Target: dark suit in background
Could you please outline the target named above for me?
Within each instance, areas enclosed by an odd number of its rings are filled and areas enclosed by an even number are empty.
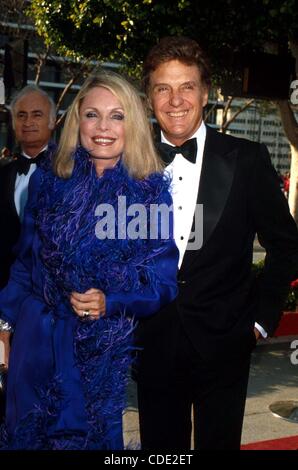
[[[0,168],[0,222],[2,229],[0,232],[0,289],[6,285],[9,277],[10,268],[16,257],[16,253],[14,248],[20,235],[21,227],[21,220],[15,204],[15,186],[20,166],[17,159]],[[50,142],[46,149],[33,159],[29,160],[31,164],[37,162],[37,166],[43,159],[47,159],[52,154],[56,147],[56,143]],[[19,154],[17,158],[22,158]]]
[[[17,172],[17,166],[16,161],[14,161],[0,168],[0,224],[1,228],[0,233],[0,288],[4,287],[8,280],[10,268],[15,258],[13,252],[13,248],[17,241],[20,233],[21,223],[15,207],[14,198],[14,191]]]
[[[12,120],[16,139],[21,149],[17,159],[0,168],[0,285],[0,289],[6,285],[9,278],[10,268],[16,258],[17,242],[20,234],[23,210],[26,203],[29,180],[42,158],[48,158],[48,154],[54,151],[55,144],[49,143],[52,132],[55,126],[56,112],[55,104],[45,91],[34,85],[30,85],[23,88],[13,99],[11,103]],[[7,329],[7,325],[0,322],[0,340],[4,343],[5,355],[5,365],[8,365],[10,345],[10,333]],[[0,422],[3,418],[4,410],[4,391],[1,389],[0,402]]]
[[[34,164],[41,158],[40,153],[43,151],[42,159],[47,157],[47,152],[43,152],[47,147],[51,137],[52,131],[55,125],[56,111],[55,105],[51,98],[41,89],[33,84],[25,87],[17,94],[13,98],[11,103],[12,121],[16,140],[19,146],[19,154],[25,155],[28,162]],[[32,174],[29,170],[30,165],[25,169],[15,160],[0,168],[0,222],[1,226],[0,239],[0,288],[4,287],[8,281],[9,269],[15,258],[13,248],[17,241],[20,234],[21,224],[20,218],[21,214],[20,207],[16,208],[15,201],[15,191],[17,176],[25,177],[23,187],[26,193],[30,177],[26,177],[27,174]],[[22,206],[24,206],[26,199],[22,200]]]

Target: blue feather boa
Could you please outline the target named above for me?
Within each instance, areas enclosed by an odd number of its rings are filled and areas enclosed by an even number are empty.
[[[120,161],[113,169],[105,171],[103,176],[99,178],[86,150],[80,146],[74,155],[75,164],[72,176],[67,180],[56,177],[51,171],[45,173],[40,197],[37,223],[42,243],[41,255],[45,269],[45,297],[50,305],[56,305],[64,298],[68,298],[71,291],[84,292],[92,287],[102,289],[106,294],[122,291],[128,292],[137,289],[141,290],[144,285],[156,282],[156,274],[149,267],[152,254],[164,250],[167,240],[150,240],[149,209],[151,204],[161,204],[169,201],[168,190],[170,181],[161,174],[154,174],[143,180],[137,180],[130,177]],[[145,205],[148,214],[147,239],[107,239],[101,240],[95,237],[96,221],[95,210],[100,203],[109,204],[114,207],[116,216],[115,221],[116,235],[118,228],[117,205],[119,196],[125,196],[127,206],[137,203]]]
[[[45,284],[44,297],[53,313],[59,315],[59,304],[63,304],[68,312],[73,315],[68,299],[72,291],[84,292],[92,287],[102,289],[105,293],[141,291],[147,284],[157,282],[158,275],[151,266],[151,257],[166,248],[168,240],[132,239],[99,240],[95,235],[95,210],[99,203],[107,203],[117,208],[118,196],[126,196],[127,206],[136,203],[144,204],[148,212],[150,204],[170,203],[168,191],[169,182],[162,174],[154,174],[143,180],[132,179],[121,162],[98,178],[88,153],[81,146],[74,154],[75,165],[72,177],[66,180],[54,175],[51,170],[44,168],[37,208],[37,227],[41,240],[41,258],[43,263]],[[131,360],[133,320],[126,317],[124,309],[119,314],[93,321],[82,321],[78,319],[74,337],[74,352],[76,364],[81,374],[89,430],[86,435],[75,435],[66,430],[58,435],[49,434],[59,416],[63,400],[61,384],[63,377],[52,377],[47,385],[39,389],[39,402],[30,413],[21,420],[13,436],[8,436],[4,427],[0,432],[3,449],[82,449],[114,449],[122,429],[121,425],[129,367]]]

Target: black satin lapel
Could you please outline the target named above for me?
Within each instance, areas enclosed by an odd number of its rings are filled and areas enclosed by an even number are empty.
[[[203,205],[203,245],[206,244],[221,217],[230,192],[234,176],[238,152],[237,150],[234,150],[228,154],[222,155],[215,153],[205,153],[203,160],[200,182],[197,203]]]
[[[234,176],[238,154],[238,150],[234,150],[226,154],[222,155],[208,151],[208,145],[204,153],[199,188],[197,200],[197,204],[203,204],[203,239],[201,249],[207,243],[222,215],[230,192]],[[180,270],[181,275],[196,260],[196,255],[199,251],[186,250]],[[196,229],[193,222],[192,233]]]

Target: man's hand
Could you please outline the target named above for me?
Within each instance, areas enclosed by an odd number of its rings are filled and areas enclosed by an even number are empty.
[[[11,333],[6,331],[1,331],[0,334],[0,339],[1,345],[4,350],[4,356],[0,361],[1,363],[2,361],[7,368],[9,363],[10,345],[10,337]]]

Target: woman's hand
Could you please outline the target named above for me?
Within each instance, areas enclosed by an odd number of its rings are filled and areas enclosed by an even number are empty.
[[[79,317],[85,318],[97,319],[101,316],[104,316],[106,307],[105,294],[101,290],[97,289],[91,288],[84,293],[72,292],[70,298],[70,302],[74,311]]]
[[[8,367],[9,362],[10,346],[10,337],[11,333],[6,331],[1,331],[0,334],[0,344],[1,348],[4,352],[3,357],[0,358],[0,363],[3,363],[7,369]]]

